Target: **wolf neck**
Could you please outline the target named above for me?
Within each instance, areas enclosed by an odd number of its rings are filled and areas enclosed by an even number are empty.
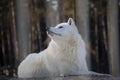
[[[49,58],[50,56],[52,60],[53,58],[53,62],[55,59],[57,61],[61,61],[60,65],[61,64],[64,63],[68,64],[69,63],[73,63],[71,64],[75,66],[79,68],[77,69],[80,70],[87,71],[88,70],[86,60],[86,53],[85,44],[81,37],[79,37],[75,38],[76,41],[73,40],[73,42],[69,41],[71,42],[67,42],[64,44],[60,45],[55,42],[52,40],[49,45],[47,49],[47,50],[51,52],[48,52]]]
[[[80,35],[80,37],[77,36],[77,38],[73,38],[69,40],[71,41],[67,41],[69,42],[59,44],[52,40],[51,41],[48,47],[48,50],[50,47],[51,52],[54,52],[50,54],[55,55],[61,56],[59,55],[64,56],[66,55],[67,56],[71,55],[72,57],[75,56],[75,57],[79,55],[80,56],[82,57],[87,55],[86,54],[85,44]]]

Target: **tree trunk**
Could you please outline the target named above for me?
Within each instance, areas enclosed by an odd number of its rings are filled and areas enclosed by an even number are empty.
[[[54,27],[55,26],[60,22],[59,17],[58,4],[59,1],[57,0],[46,0],[46,19],[47,27],[52,27],[50,26]]]
[[[108,9],[107,13],[108,17],[107,16],[108,22],[108,34],[109,40],[108,38],[109,42],[109,49],[110,53],[109,51],[110,55],[109,53],[110,59],[110,65],[111,73],[115,76],[120,76],[120,71],[119,56],[119,37],[118,33],[119,35],[118,29],[119,31],[118,27],[119,29],[118,22],[118,2],[117,1],[119,0],[108,0],[108,5],[107,9],[108,7],[107,11]]]
[[[23,60],[28,53],[30,53],[31,49],[30,43],[31,43],[30,35],[31,27],[30,22],[29,7],[29,0],[16,0],[16,4],[15,2],[16,6],[16,24],[17,22],[16,26],[17,25],[18,39],[18,45],[19,57],[19,61]]]
[[[77,26],[79,30],[79,31],[81,34],[86,43],[86,46],[89,50],[89,8],[88,4],[89,6],[89,1],[87,0],[76,0],[76,18]],[[90,56],[88,53],[88,59],[87,57],[88,61],[88,65],[90,69]],[[88,52],[89,54],[89,51]]]

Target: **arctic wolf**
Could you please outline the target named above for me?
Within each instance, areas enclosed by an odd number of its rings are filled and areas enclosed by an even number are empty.
[[[78,31],[76,26],[72,18],[70,18],[69,17],[68,22],[58,24],[58,25],[54,27],[50,27],[47,29],[47,33],[51,40],[47,48],[43,51],[39,53],[37,53],[29,54],[21,63],[18,68],[18,77],[24,78],[39,77],[55,76],[59,76],[74,75],[78,74],[85,71],[88,71],[86,60],[86,52],[85,43]]]

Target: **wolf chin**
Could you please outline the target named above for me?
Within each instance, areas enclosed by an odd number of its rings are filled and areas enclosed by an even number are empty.
[[[39,53],[33,53],[28,55],[20,64],[18,68],[18,77],[23,78],[41,77],[54,76],[60,76],[75,75],[79,75],[81,72],[88,71],[86,60],[86,50],[85,43],[78,31],[74,22],[72,18],[70,18],[69,17],[68,22],[58,24],[57,26],[53,27],[51,27],[47,28],[47,33],[51,40],[47,48],[48,49],[46,49]]]

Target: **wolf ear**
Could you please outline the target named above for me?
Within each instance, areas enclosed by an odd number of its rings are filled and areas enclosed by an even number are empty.
[[[78,30],[73,19],[71,18],[69,18],[67,23],[70,25],[72,25],[72,29],[76,32],[78,32]]]
[[[70,25],[75,24],[73,19],[71,18],[69,18],[67,23]]]

